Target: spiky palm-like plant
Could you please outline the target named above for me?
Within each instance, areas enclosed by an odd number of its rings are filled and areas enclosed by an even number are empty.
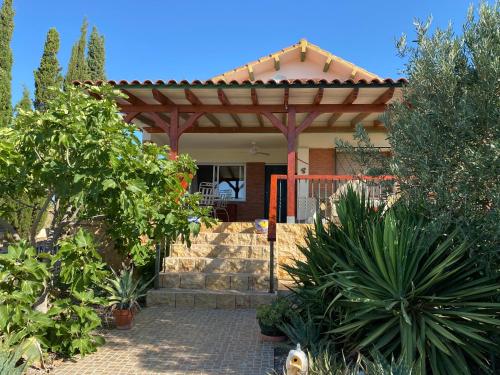
[[[330,224],[326,229],[318,223],[315,233],[309,234],[307,247],[302,250],[307,259],[288,270],[300,284],[295,290],[302,302],[302,307],[311,311],[329,327],[323,334],[331,335],[346,353],[361,351],[367,353],[374,347],[388,359],[401,356],[407,365],[415,363],[422,374],[428,369],[433,374],[470,374],[474,366],[488,368],[488,352],[499,349],[490,337],[499,331],[500,323],[499,315],[500,304],[492,302],[500,291],[499,274],[484,273],[476,258],[470,256],[470,244],[459,237],[458,229],[431,227],[415,213],[401,206],[393,208],[383,215],[375,212],[360,198],[349,192],[340,202],[351,210],[338,210],[341,225]],[[366,210],[363,215],[358,210]]]

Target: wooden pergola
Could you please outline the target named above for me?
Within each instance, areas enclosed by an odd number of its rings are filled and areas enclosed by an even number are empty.
[[[135,123],[143,131],[150,133],[164,133],[168,135],[172,159],[179,153],[179,138],[186,133],[280,133],[286,138],[288,154],[287,193],[287,217],[295,216],[295,186],[297,139],[301,133],[311,133],[353,132],[356,124],[363,123],[368,132],[385,132],[385,128],[379,118],[389,104],[400,97],[401,87],[407,82],[403,79],[395,81],[390,79],[382,80],[375,79],[370,81],[361,79],[357,81],[323,80],[245,81],[241,82],[211,81],[157,81],[107,82],[121,90],[128,97],[117,101],[126,121]]]

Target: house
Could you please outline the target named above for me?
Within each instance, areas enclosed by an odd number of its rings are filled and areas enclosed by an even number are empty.
[[[202,183],[217,183],[220,191],[228,197],[228,221],[200,234],[189,248],[182,244],[173,244],[159,277],[161,289],[148,292],[148,303],[174,306],[223,308],[252,307],[269,301],[274,290],[276,275],[280,282],[287,277],[281,266],[298,257],[297,244],[303,243],[305,226],[296,222],[311,222],[314,212],[327,207],[333,209],[332,199],[341,182],[360,172],[355,159],[335,147],[336,139],[351,141],[357,123],[363,123],[376,147],[389,147],[381,117],[388,104],[399,99],[405,80],[384,79],[334,55],[303,39],[296,44],[205,81],[109,81],[129,97],[118,101],[126,121],[134,123],[143,133],[143,141],[170,145],[172,159],[179,153],[189,153],[196,161],[199,169],[190,189],[197,191]],[[266,237],[254,233],[252,220],[274,216],[279,222],[276,247],[269,246]],[[380,185],[370,187],[378,190]]]
[[[287,200],[283,196],[279,205],[281,221],[295,222],[300,214],[296,209],[301,195],[297,195],[293,175],[338,175],[353,174],[352,161],[335,148],[335,139],[351,140],[356,123],[363,123],[375,146],[388,147],[384,128],[380,116],[387,105],[400,97],[404,80],[384,79],[322,49],[303,39],[296,44],[205,81],[110,81],[129,96],[119,103],[127,119],[142,129],[144,141],[170,145],[172,154],[187,153],[195,159],[199,168],[192,189],[197,190],[201,182],[216,182],[229,199],[230,221],[250,221],[268,216],[270,174],[287,174]]]

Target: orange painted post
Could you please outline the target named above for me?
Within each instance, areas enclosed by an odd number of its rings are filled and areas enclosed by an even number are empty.
[[[290,108],[288,112],[287,135],[288,152],[287,165],[287,223],[295,223],[296,197],[295,191],[296,191],[295,181],[296,167],[296,144],[297,140],[296,125],[296,111],[294,108]]]

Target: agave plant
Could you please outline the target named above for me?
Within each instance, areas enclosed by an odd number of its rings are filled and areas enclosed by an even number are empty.
[[[114,278],[108,279],[108,284],[103,288],[108,292],[109,296],[108,298],[109,304],[112,308],[122,310],[132,309],[139,307],[138,300],[142,297],[146,295],[146,291],[148,286],[153,280],[145,282],[140,278],[134,281],[134,271],[133,267],[128,268],[124,267],[118,274],[112,269]]]
[[[390,209],[385,214],[375,213],[358,197],[358,204],[351,201],[355,198],[348,194],[340,204],[356,210],[338,210],[340,225],[331,224],[326,228],[318,224],[308,238],[308,248],[302,249],[308,262],[299,262],[288,270],[300,284],[295,291],[302,300],[303,306],[328,321],[330,329],[326,332],[349,353],[361,351],[367,353],[374,348],[380,351],[385,358],[401,357],[406,365],[416,364],[417,373],[425,374],[428,369],[434,374],[471,374],[476,365],[488,371],[488,352],[498,350],[498,346],[490,337],[499,331],[500,323],[499,316],[500,304],[493,302],[500,292],[499,274],[486,274],[470,254],[470,244],[459,236],[459,229],[434,228],[401,205]],[[311,303],[319,303],[322,312]]]

